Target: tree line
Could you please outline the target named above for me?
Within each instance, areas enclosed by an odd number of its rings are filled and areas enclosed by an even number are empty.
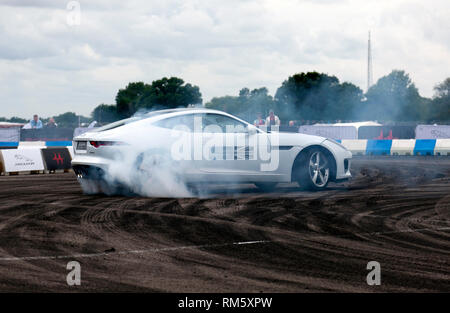
[[[382,77],[365,93],[357,86],[348,82],[340,82],[338,78],[324,73],[312,72],[304,72],[292,75],[285,80],[277,90],[274,96],[270,95],[267,88],[263,87],[254,89],[242,88],[236,96],[228,96],[215,97],[205,104],[205,107],[224,111],[252,122],[260,112],[265,117],[272,108],[285,125],[292,120],[302,123],[307,123],[313,121],[321,121],[325,122],[375,120],[382,122],[450,122],[450,77],[436,86],[433,98],[422,97],[407,73],[401,70],[394,70],[387,75]],[[202,104],[202,97],[199,87],[184,82],[181,78],[171,77],[154,81],[150,84],[139,82],[129,83],[124,89],[120,89],[117,94],[115,104],[102,104],[95,108],[92,114],[92,118],[103,123],[131,116],[140,110],[152,110],[164,108],[174,108],[198,105]]]
[[[302,124],[320,121],[325,122],[375,120],[382,122],[403,122],[446,123],[450,122],[450,77],[435,86],[433,98],[422,97],[407,73],[401,70],[394,70],[387,75],[382,77],[365,93],[357,86],[348,82],[341,82],[336,76],[315,72],[304,72],[295,74],[287,78],[276,91],[274,96],[270,95],[266,87],[253,89],[243,88],[239,91],[238,95],[215,97],[203,105],[208,108],[222,110],[252,122],[258,113],[266,117],[271,108],[280,118],[283,125],[292,120]],[[77,115],[71,111],[54,117],[60,127],[76,127],[79,121],[86,123],[95,120],[101,124],[104,124],[132,116],[137,112],[168,108],[176,108],[202,105],[202,95],[199,87],[185,82],[182,78],[172,77],[168,78],[164,77],[149,84],[142,82],[131,82],[117,93],[114,104],[100,104],[93,111],[90,118]],[[0,121],[21,122],[29,122],[25,119],[14,117],[10,119],[0,118]]]

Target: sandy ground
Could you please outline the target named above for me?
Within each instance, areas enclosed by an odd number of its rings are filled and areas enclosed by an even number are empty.
[[[330,186],[328,191],[313,193],[301,191],[294,185],[282,185],[273,193],[263,194],[251,185],[231,186],[211,186],[209,190],[218,197],[207,199],[176,199],[83,195],[73,173],[44,175],[0,176],[0,291],[101,292],[137,291],[154,292],[370,292],[388,291],[411,292],[439,291],[450,292],[450,157],[406,158],[357,158],[352,163],[354,179],[344,184]],[[381,265],[381,286],[368,286],[366,281],[368,261],[378,261]],[[74,260],[81,264],[81,286],[67,286],[67,263]]]

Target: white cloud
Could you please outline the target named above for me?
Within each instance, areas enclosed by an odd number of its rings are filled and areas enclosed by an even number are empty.
[[[330,0],[312,1],[282,0],[210,1],[182,0],[160,1],[121,1],[115,0],[81,1],[81,26],[69,27],[66,23],[66,3],[57,0],[35,1],[0,1],[0,105],[2,109],[0,116],[30,116],[36,112],[45,116],[71,111],[87,115],[100,103],[113,103],[116,92],[130,81],[151,81],[166,76],[177,76],[200,87],[204,100],[228,94],[236,95],[241,87],[255,88],[265,86],[274,94],[277,88],[288,76],[298,72],[316,70],[328,73],[365,88],[367,31],[372,30],[375,79],[387,74],[393,69],[403,69],[408,72],[423,96],[432,96],[433,86],[450,75],[450,29],[448,19],[450,8],[449,0],[433,0],[426,2],[417,0],[345,1]]]

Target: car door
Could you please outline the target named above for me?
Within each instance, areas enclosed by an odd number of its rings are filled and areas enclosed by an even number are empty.
[[[262,176],[260,168],[261,159],[258,154],[259,144],[265,145],[265,148],[270,150],[270,143],[265,133],[257,130],[249,131],[249,127],[254,129],[254,126],[247,124],[229,116],[215,113],[196,114],[194,121],[194,127],[196,134],[201,130],[202,139],[201,142],[203,152],[203,158],[199,163],[199,168],[213,180],[236,181],[253,181],[255,176]],[[197,146],[200,142],[199,138],[197,139]]]

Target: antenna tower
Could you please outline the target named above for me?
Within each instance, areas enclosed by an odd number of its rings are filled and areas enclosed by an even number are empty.
[[[372,85],[373,83],[372,62],[372,58],[371,43],[371,34],[369,30],[368,43],[368,51],[367,76],[367,92]]]

